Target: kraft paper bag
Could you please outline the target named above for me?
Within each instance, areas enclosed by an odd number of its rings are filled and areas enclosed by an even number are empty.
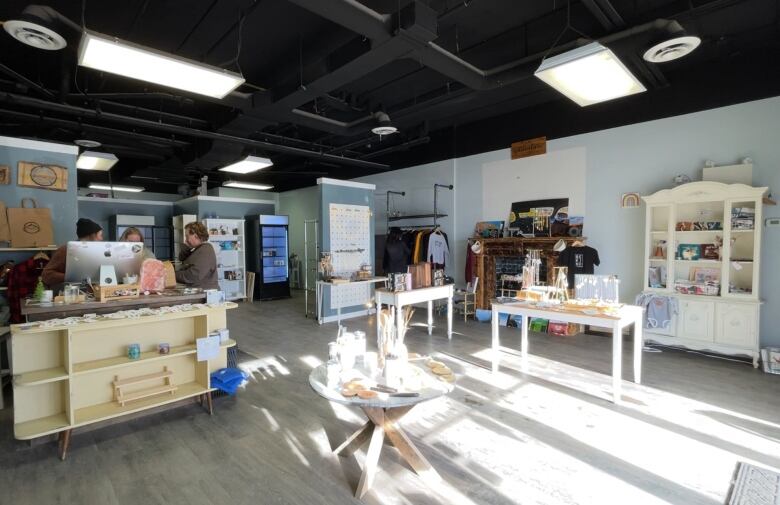
[[[8,208],[7,214],[10,231],[11,247],[18,248],[44,247],[54,245],[54,239],[51,212],[50,208],[38,208],[35,200],[31,198],[23,198],[20,208]]]
[[[10,242],[10,232],[7,215],[7,211],[6,206],[4,202],[0,201],[0,242]]]

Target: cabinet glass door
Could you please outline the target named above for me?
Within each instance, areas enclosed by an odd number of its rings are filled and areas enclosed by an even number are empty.
[[[261,226],[262,247],[261,252],[263,268],[263,281],[266,283],[286,282],[288,277],[287,226]]]
[[[647,241],[648,247],[647,253],[648,257],[647,288],[658,289],[667,289],[670,257],[673,253],[673,246],[670,246],[671,240],[671,205],[649,207],[648,212],[648,224],[649,236]]]

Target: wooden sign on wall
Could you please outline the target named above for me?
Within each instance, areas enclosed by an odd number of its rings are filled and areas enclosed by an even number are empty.
[[[68,173],[66,168],[61,166],[46,164],[21,161],[18,164],[18,180],[17,184],[20,186],[59,191],[67,191],[68,183]]]
[[[546,137],[539,137],[522,141],[511,144],[511,160],[538,155],[546,153]]]

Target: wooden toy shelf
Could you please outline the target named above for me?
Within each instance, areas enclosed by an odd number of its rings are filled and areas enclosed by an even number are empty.
[[[97,322],[44,328],[39,326],[11,325],[14,371],[14,438],[25,440],[56,433],[61,434],[60,455],[64,458],[71,430],[78,427],[194,397],[203,398],[211,393],[210,373],[227,365],[227,349],[237,344],[231,339],[221,345],[218,357],[208,361],[198,362],[195,339],[207,336],[210,331],[226,327],[226,310],[237,307],[233,302],[223,306],[133,319],[108,319]],[[122,383],[153,376],[161,378],[156,383],[150,382],[140,390],[123,392],[124,406],[116,400],[114,386],[115,381]],[[142,352],[139,359],[132,360],[127,357],[127,346],[139,343]],[[158,354],[159,343],[169,343],[170,354]],[[163,385],[161,373],[166,373]]]

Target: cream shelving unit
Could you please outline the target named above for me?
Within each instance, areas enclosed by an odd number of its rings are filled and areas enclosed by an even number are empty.
[[[665,330],[645,329],[646,339],[664,344],[730,355],[750,356],[757,367],[759,352],[759,297],[761,249],[762,199],[768,189],[764,187],[755,188],[742,184],[727,184],[709,181],[689,183],[642,198],[646,203],[646,229],[644,271],[644,290],[677,298],[680,311]],[[682,294],[675,291],[676,281],[688,280],[707,269],[719,277],[720,289],[717,295]],[[675,256],[680,244],[714,244],[717,236],[722,237],[723,245],[719,259],[686,259]],[[732,211],[737,208],[749,208],[754,210],[753,229],[737,229],[732,227]],[[677,223],[720,222],[720,229],[695,230],[681,231]],[[651,267],[663,267],[665,273],[654,283],[650,273]],[[663,240],[666,244],[666,257],[659,257],[655,254]]]
[[[217,252],[218,280],[221,289],[225,294],[226,300],[236,300],[246,298],[245,224],[243,219],[204,219],[203,223],[209,229],[209,242],[213,244]],[[236,279],[230,279],[231,274]],[[212,233],[215,229],[219,233]]]
[[[101,320],[96,322],[46,328],[38,326],[11,325],[14,382],[14,438],[24,440],[61,432],[69,432],[74,428],[114,418],[188,398],[203,396],[211,391],[210,373],[227,365],[227,348],[236,344],[231,340],[221,345],[218,357],[208,361],[197,362],[195,339],[206,336],[211,331],[226,327],[226,309],[236,307],[232,302],[223,306],[133,319]],[[121,405],[114,400],[113,381],[159,373],[165,369],[172,372],[172,382],[178,388],[170,394],[156,395]],[[127,359],[127,345],[138,343],[142,352],[138,360]],[[157,354],[159,343],[169,343],[171,352],[166,355]],[[147,381],[136,389],[163,387],[162,378],[159,384]]]

